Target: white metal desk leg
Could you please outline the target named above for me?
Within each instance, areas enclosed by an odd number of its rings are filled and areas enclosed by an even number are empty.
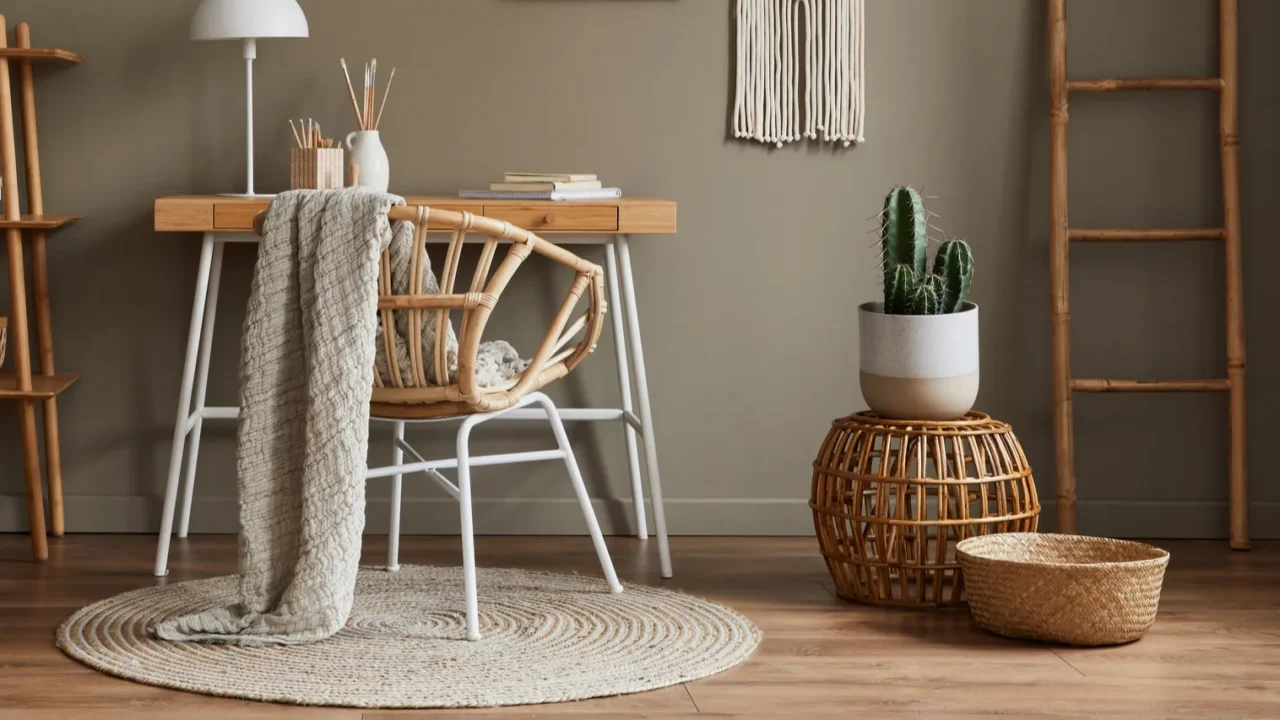
[[[195,418],[189,441],[183,484],[183,493],[178,525],[178,537],[185,538],[188,534],[197,462],[200,446],[210,365],[211,348],[215,322],[225,244],[215,240],[208,285],[195,381],[195,404],[192,412]]]
[[[655,435],[643,352],[629,251],[629,238],[625,235],[618,235],[615,240],[620,268],[619,278],[625,305],[629,344],[634,366],[639,414],[642,428],[652,507],[658,539],[661,574],[665,579],[673,577],[663,498],[658,467]]]
[[[605,272],[612,314],[612,333],[616,354],[622,409],[627,413],[633,413],[631,384],[623,316],[623,306],[620,298],[618,278],[619,274],[616,249],[612,243],[606,246],[606,267]],[[648,536],[644,493],[640,471],[638,447],[635,429],[628,423],[624,421],[626,445],[634,509],[636,533],[638,539],[645,540]]]
[[[202,327],[204,307],[206,300],[215,241],[213,233],[206,233],[203,240],[190,325],[189,334],[173,440],[154,570],[156,577],[168,574],[167,562],[177,495],[180,470],[186,435],[186,425],[189,417],[191,397]]]

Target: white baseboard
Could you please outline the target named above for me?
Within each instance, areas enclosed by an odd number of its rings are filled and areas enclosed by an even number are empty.
[[[669,532],[674,535],[751,536],[808,536],[813,534],[812,516],[806,499],[736,499],[668,499],[666,505]],[[1080,532],[1117,537],[1211,539],[1227,536],[1227,502],[1148,502],[1090,501],[1077,504]],[[569,498],[477,498],[474,502],[477,533],[497,535],[574,535],[586,533],[576,500]],[[151,533],[159,529],[160,498],[135,495],[70,495],[65,498],[67,527],[70,532],[115,533]],[[401,525],[405,534],[456,534],[458,530],[457,504],[449,498],[405,498]],[[237,533],[238,513],[235,497],[197,498],[191,529],[193,533]],[[597,499],[593,503],[605,534],[629,534],[633,532],[631,500]],[[1280,539],[1280,502],[1253,502],[1250,531],[1254,539]],[[25,498],[21,495],[0,495],[0,532],[19,532],[27,530]],[[367,532],[380,533],[387,530],[388,502],[384,497],[369,499]],[[1053,503],[1044,506],[1041,517],[1041,531],[1056,529]],[[653,532],[652,509],[648,525]]]

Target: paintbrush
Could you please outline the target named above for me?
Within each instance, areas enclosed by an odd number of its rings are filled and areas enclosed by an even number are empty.
[[[363,127],[364,119],[361,114],[360,107],[355,95],[345,58],[342,58],[341,64],[349,93],[349,97],[359,126]]]
[[[374,123],[374,129],[376,130],[380,127],[380,123],[382,115],[385,110],[385,107],[396,71],[394,67],[389,77],[387,86],[384,90],[382,101]]]
[[[371,94],[372,90],[371,85],[371,68],[369,63],[366,63],[365,74],[363,115],[364,119],[363,130],[370,130],[369,122],[372,120],[371,116],[372,112],[371,107]]]

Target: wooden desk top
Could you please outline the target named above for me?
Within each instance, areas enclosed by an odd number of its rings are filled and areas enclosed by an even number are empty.
[[[467,200],[454,197],[432,196],[404,196],[409,205],[423,205],[456,211],[465,211],[510,222],[516,226],[542,234],[629,234],[674,235],[677,229],[677,207],[675,202],[660,199],[632,198],[598,201]],[[155,201],[155,230],[162,232],[251,232],[254,215],[266,209],[270,201],[269,197],[241,197],[210,195],[186,195],[160,198]]]

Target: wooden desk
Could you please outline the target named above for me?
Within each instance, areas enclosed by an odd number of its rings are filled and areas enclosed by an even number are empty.
[[[644,540],[648,535],[637,437],[644,439],[644,454],[663,578],[672,576],[671,564],[648,388],[629,251],[630,234],[675,235],[677,227],[677,207],[673,201],[640,198],[571,202],[464,200],[454,197],[406,196],[407,203],[473,213],[502,220],[553,238],[557,244],[604,244],[606,252],[605,277],[608,290],[621,400],[621,408],[563,408],[560,415],[567,421],[623,421],[633,501],[636,536]],[[238,407],[206,407],[206,392],[223,254],[227,242],[255,243],[260,239],[252,231],[253,216],[267,208],[271,198],[203,195],[161,197],[155,201],[154,223],[156,231],[202,233],[203,239],[166,488],[155,575],[167,574],[168,539],[172,531],[180,476],[184,479],[178,537],[187,536],[196,468],[203,420],[238,418]],[[514,410],[503,417],[514,420],[546,419],[542,410]],[[632,372],[635,380],[635,404],[632,395]],[[181,472],[185,453],[186,470]]]
[[[677,208],[675,202],[652,199],[629,199],[570,202],[465,200],[454,197],[406,196],[407,204],[428,206],[500,219],[540,234],[557,235],[555,242],[561,244],[580,243],[601,244],[600,240],[574,237],[578,235],[627,234],[674,235],[677,229]],[[215,196],[172,196],[155,201],[155,230],[165,232],[247,232],[252,230],[252,217],[269,206],[269,198],[246,198]]]

